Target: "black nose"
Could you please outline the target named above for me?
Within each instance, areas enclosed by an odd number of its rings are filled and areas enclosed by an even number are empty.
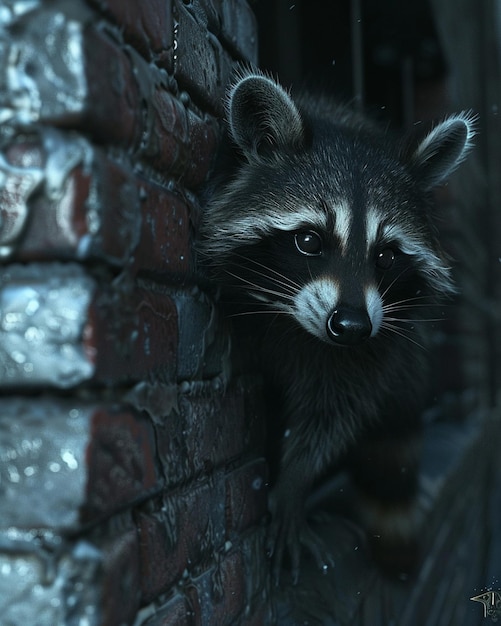
[[[336,308],[327,321],[327,333],[329,337],[334,343],[347,346],[356,344],[366,339],[370,336],[372,329],[372,325],[368,315],[365,311],[346,307]]]

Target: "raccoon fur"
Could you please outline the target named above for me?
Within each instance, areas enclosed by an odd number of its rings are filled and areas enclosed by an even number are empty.
[[[372,519],[381,508],[377,500],[398,512],[408,512],[417,489],[415,448],[408,438],[423,408],[427,331],[433,305],[454,291],[449,263],[437,238],[431,193],[466,157],[474,132],[472,115],[464,112],[445,119],[419,140],[394,141],[365,118],[327,99],[301,94],[294,98],[268,75],[249,70],[241,72],[228,90],[226,105],[228,147],[212,178],[199,232],[200,259],[213,281],[220,287],[222,304],[232,319],[237,340],[251,337],[245,350],[254,354],[270,393],[270,422],[280,427],[280,461],[270,499],[269,547],[276,576],[287,557],[297,580],[302,546],[311,552],[320,565],[327,561],[323,547],[305,519],[305,501],[315,480],[358,439],[362,442],[353,462],[355,480],[373,504]],[[391,438],[396,455],[380,453],[378,464],[370,451],[375,441]],[[368,458],[368,469],[360,469]]]

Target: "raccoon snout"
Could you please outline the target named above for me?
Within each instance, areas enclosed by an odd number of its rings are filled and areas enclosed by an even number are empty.
[[[327,321],[327,335],[334,343],[347,346],[354,345],[363,341],[371,335],[372,329],[372,324],[366,311],[344,307],[339,307],[334,310]]]

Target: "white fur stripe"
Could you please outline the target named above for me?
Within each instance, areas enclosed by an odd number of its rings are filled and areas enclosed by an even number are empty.
[[[365,295],[367,312],[372,326],[371,337],[374,337],[378,333],[383,317],[383,303],[380,294],[375,286],[371,286],[366,289]]]
[[[395,241],[403,253],[414,257],[417,261],[422,272],[426,274],[429,281],[443,293],[454,293],[455,289],[453,285],[449,267],[445,266],[442,260],[428,247],[422,244],[424,243],[412,233],[407,232],[401,227],[395,224],[389,224],[384,226],[383,231],[383,239],[389,241]]]
[[[334,206],[333,212],[335,213],[335,227],[334,225],[335,232],[339,239],[342,250],[345,251],[348,249],[348,243],[351,231],[353,216],[350,208],[347,202]]]
[[[298,292],[294,298],[295,317],[305,330],[323,341],[329,342],[326,329],[327,318],[336,305],[339,297],[339,287],[334,280],[329,280],[325,278],[321,278],[314,281],[310,282]]]
[[[377,238],[381,221],[381,217],[374,207],[369,207],[367,211],[365,220],[366,236],[366,249],[367,255],[377,241]]]

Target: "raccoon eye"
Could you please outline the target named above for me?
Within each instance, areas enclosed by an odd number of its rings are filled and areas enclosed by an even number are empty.
[[[319,256],[322,252],[322,241],[319,235],[313,231],[305,231],[301,232],[295,233],[295,245],[299,252],[307,256]]]
[[[394,262],[395,258],[395,253],[393,249],[389,248],[385,248],[378,253],[376,257],[376,266],[383,270],[387,270],[391,268]]]

